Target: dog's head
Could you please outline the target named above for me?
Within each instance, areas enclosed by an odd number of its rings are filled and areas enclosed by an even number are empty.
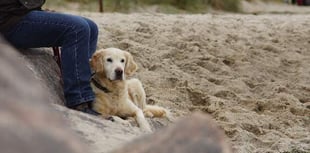
[[[90,61],[90,65],[93,71],[97,73],[104,73],[107,79],[112,80],[110,81],[117,80],[125,80],[126,76],[131,76],[137,69],[137,65],[134,61],[132,56],[129,52],[120,50],[121,49],[113,48],[108,48],[106,49],[102,49],[95,52]]]

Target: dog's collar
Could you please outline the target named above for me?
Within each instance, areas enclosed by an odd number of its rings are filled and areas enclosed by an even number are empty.
[[[91,79],[92,83],[96,86],[95,87],[101,90],[106,93],[109,93],[112,92],[105,87],[100,84],[96,79],[92,78]]]

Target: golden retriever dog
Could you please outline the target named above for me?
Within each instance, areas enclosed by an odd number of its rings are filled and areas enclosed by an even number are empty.
[[[95,72],[91,80],[91,84],[92,88],[95,93],[96,97],[94,105],[94,109],[99,112],[103,115],[112,115],[124,118],[129,117],[134,117],[140,128],[145,131],[151,131],[151,128],[145,117],[168,117],[168,111],[162,107],[156,106],[146,105],[146,95],[143,87],[141,82],[137,79],[126,79],[127,77],[132,75],[138,69],[137,65],[133,59],[132,55],[128,52],[115,48],[108,48],[106,49],[102,49],[95,52],[90,61],[91,68]]]

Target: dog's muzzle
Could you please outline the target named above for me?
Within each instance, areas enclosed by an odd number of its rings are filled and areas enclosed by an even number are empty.
[[[115,80],[123,80],[123,70],[121,69],[116,69],[115,72]]]

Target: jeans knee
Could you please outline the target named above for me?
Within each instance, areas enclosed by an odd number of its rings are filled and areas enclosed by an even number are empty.
[[[69,30],[69,32],[73,32],[77,35],[83,37],[89,38],[91,31],[89,24],[81,17],[75,16],[77,17],[73,17],[71,21],[71,30]]]
[[[97,24],[93,21],[89,19],[77,16],[72,19],[72,32],[78,33],[78,35],[89,36],[88,38],[91,40],[93,39],[97,39],[99,31],[98,28]]]
[[[92,37],[97,37],[99,32],[98,29],[98,28],[97,24],[93,21],[89,19],[85,18],[86,23],[87,22],[90,29],[90,30]]]

